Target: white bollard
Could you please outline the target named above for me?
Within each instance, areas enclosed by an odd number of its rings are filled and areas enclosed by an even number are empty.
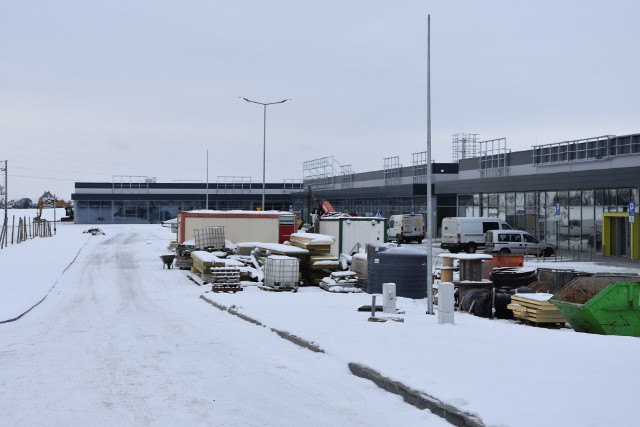
[[[454,285],[450,282],[442,282],[438,284],[438,324],[454,324]]]
[[[396,283],[382,283],[383,305],[383,313],[396,313]]]

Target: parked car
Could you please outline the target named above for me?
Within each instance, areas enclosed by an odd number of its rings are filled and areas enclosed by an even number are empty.
[[[413,241],[421,243],[425,236],[425,229],[424,218],[422,214],[402,214],[400,215],[391,215],[389,220],[388,237],[390,240],[394,240],[398,243]]]
[[[503,230],[511,228],[505,221],[499,218],[479,217],[447,217],[442,220],[441,234],[442,232],[441,248],[448,250],[452,253],[457,253],[461,251],[465,251],[469,253],[475,253],[477,249],[484,247],[485,237],[485,233],[490,230]]]
[[[485,237],[485,253],[513,254],[519,254],[541,256],[552,256],[555,252],[555,246],[540,241],[527,232],[518,230],[491,230],[486,232]]]

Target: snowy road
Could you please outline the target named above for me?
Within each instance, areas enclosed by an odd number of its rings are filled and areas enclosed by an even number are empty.
[[[198,298],[202,291],[187,281],[183,271],[162,269],[158,256],[168,240],[166,231],[158,227],[140,228],[108,227],[106,236],[91,237],[88,243],[45,301],[20,320],[0,326],[0,424],[25,426],[162,425],[312,426],[403,425],[448,425],[428,411],[421,411],[382,391],[370,382],[351,376],[345,362],[330,355],[312,353],[281,339],[267,329],[255,326],[213,308]],[[35,267],[29,276],[34,280],[44,273]]]

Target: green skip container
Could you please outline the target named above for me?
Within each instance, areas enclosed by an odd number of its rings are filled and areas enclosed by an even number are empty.
[[[640,276],[634,275],[596,275],[584,277],[577,277],[570,282],[549,300],[562,314],[566,320],[576,332],[582,332],[598,334],[640,337]]]

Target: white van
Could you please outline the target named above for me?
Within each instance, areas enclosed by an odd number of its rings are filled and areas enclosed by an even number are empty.
[[[478,248],[484,247],[486,232],[492,230],[507,230],[512,228],[503,220],[498,218],[480,217],[445,217],[442,222],[441,232],[442,236],[441,243],[441,248],[448,250],[452,253],[457,253],[461,251],[465,251],[469,253],[475,253]]]
[[[552,256],[556,250],[553,246],[540,241],[525,231],[515,230],[491,230],[486,233],[485,238],[485,253],[513,254],[519,254],[541,256]]]
[[[424,219],[422,214],[403,214],[401,215],[391,215],[388,228],[388,237],[390,240],[394,240],[398,243],[413,241],[417,241],[417,243],[421,243],[425,236],[425,228]]]

